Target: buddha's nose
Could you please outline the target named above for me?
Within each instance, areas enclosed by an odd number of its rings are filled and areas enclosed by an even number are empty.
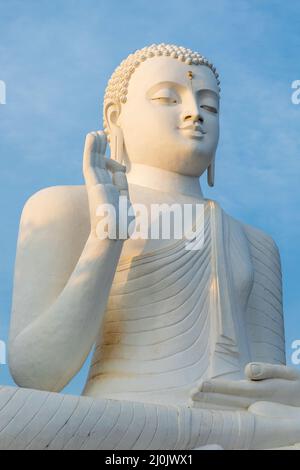
[[[195,113],[185,112],[183,116],[183,120],[184,122],[189,121],[194,122],[192,123],[199,122],[202,124],[204,121],[204,120],[200,113]]]

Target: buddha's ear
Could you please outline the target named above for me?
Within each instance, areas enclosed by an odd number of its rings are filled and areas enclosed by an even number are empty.
[[[119,120],[121,109],[120,105],[113,102],[109,102],[105,104],[104,112],[105,118],[110,138],[111,159],[112,158],[120,163],[124,162],[123,161],[124,155],[124,144],[123,133],[121,128],[119,124]]]
[[[121,111],[121,107],[119,104],[112,101],[108,101],[110,102],[106,102],[104,108],[104,112],[105,120],[107,124],[109,133],[111,135],[119,129],[119,119]]]
[[[207,180],[208,184],[210,187],[214,187],[215,179],[215,156],[214,156],[207,170]]]

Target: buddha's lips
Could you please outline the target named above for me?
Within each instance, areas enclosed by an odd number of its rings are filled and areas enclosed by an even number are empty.
[[[189,126],[180,127],[179,129],[182,131],[187,131],[187,137],[199,139],[203,139],[206,133],[200,127],[191,125],[187,125]]]
[[[192,125],[188,125],[186,126],[179,127],[180,130],[188,130],[203,134],[204,135],[207,133],[199,126]]]

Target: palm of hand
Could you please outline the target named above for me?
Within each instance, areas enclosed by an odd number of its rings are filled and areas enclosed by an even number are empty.
[[[83,163],[83,170],[87,191],[89,204],[91,227],[91,233],[99,238],[99,215],[103,216],[108,207],[114,210],[109,212],[112,221],[107,216],[105,220],[109,220],[109,225],[114,227],[113,233],[117,234],[111,238],[119,239],[119,202],[121,196],[127,200],[126,208],[130,208],[129,194],[126,173],[126,167],[115,161],[105,156],[105,152],[107,144],[106,136],[101,130],[87,135],[85,145]],[[126,213],[126,222],[127,228],[132,219],[128,218]],[[128,232],[127,230],[124,238],[126,239]]]
[[[275,403],[295,407],[300,407],[300,372],[287,366],[262,363],[249,363],[245,369],[246,380],[235,381],[220,379],[214,379],[201,382],[191,393],[192,406],[208,406],[226,409],[247,409],[258,402],[264,402]]]

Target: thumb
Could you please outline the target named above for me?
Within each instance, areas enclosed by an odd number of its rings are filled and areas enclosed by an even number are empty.
[[[284,365],[263,363],[255,362],[257,363],[249,363],[245,368],[245,374],[248,379],[256,381],[261,380],[278,378],[276,379],[295,380],[300,380],[300,373],[298,370],[288,367]]]

